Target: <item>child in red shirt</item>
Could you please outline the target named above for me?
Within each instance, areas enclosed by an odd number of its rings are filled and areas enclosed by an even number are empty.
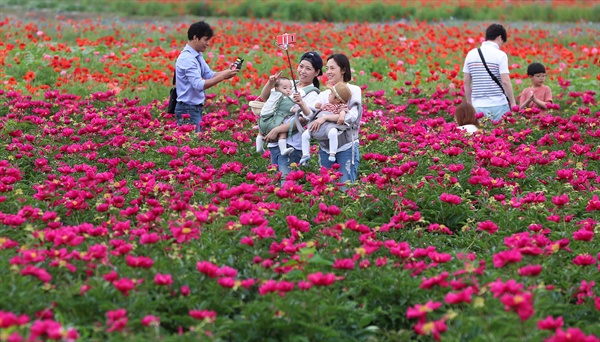
[[[543,85],[546,78],[546,69],[541,63],[533,63],[528,66],[527,73],[531,80],[532,86],[523,90],[519,97],[520,109],[529,108],[538,108],[542,114],[547,114],[547,103],[552,103],[552,93],[550,87]]]

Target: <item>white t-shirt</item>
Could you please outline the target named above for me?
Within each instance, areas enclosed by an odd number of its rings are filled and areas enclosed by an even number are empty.
[[[456,128],[463,130],[467,131],[466,132],[471,134],[478,131],[478,128],[474,125],[470,124],[466,124],[468,125],[459,126]]]
[[[473,49],[466,55],[463,72],[471,75],[472,85],[472,105],[475,107],[491,107],[504,105],[508,103],[505,96],[500,87],[490,76],[481,60],[477,49]],[[509,74],[507,54],[499,49],[498,44],[490,41],[484,41],[481,46],[481,51],[488,67],[500,82],[501,80],[501,74]]]
[[[350,90],[352,95],[349,103],[357,101],[361,107],[362,105],[362,91],[360,87],[347,83],[347,85]],[[358,118],[358,111],[356,107],[352,107],[346,115],[345,118],[345,123],[354,123]],[[328,103],[329,95],[332,90],[328,89],[319,94],[316,102],[323,104]],[[346,144],[342,146],[338,147],[338,152],[346,151],[351,148],[353,144],[358,141],[354,141]],[[330,152],[324,149],[326,153]]]

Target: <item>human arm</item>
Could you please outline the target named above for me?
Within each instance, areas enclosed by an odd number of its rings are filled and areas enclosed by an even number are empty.
[[[510,75],[508,73],[500,74],[501,78],[501,82],[505,91],[507,97],[509,101],[509,104],[511,107],[516,105],[516,103],[513,90],[512,83],[510,79]]]
[[[294,102],[295,103],[299,106],[302,111],[304,115],[308,117],[312,115],[312,110],[305,104],[301,95],[298,92],[293,94],[293,98],[292,98]]]
[[[470,104],[471,104],[472,100],[472,81],[471,74],[469,73],[464,73],[463,79],[464,79],[465,100],[465,101]]]
[[[537,95],[534,99],[534,100],[536,104],[539,108],[544,110],[548,109],[547,103],[552,103],[552,93],[550,88],[546,86],[543,86],[543,90],[541,95],[538,99]]]
[[[532,101],[538,106],[538,108],[545,110],[547,109],[546,102],[543,101],[539,99],[534,96],[533,97]]]
[[[296,125],[294,121],[290,123],[285,123],[272,129],[265,137],[265,141],[275,141],[279,133],[289,132],[290,126],[293,126],[294,131]],[[309,110],[309,116],[312,116],[314,112],[313,108],[316,102],[319,97],[319,93],[315,91],[312,91],[302,97],[303,102]],[[305,113],[306,108],[304,108],[302,113]],[[300,118],[300,122],[302,122],[302,118]]]
[[[346,112],[345,110],[341,110],[338,115],[337,125],[341,125],[345,124],[345,118]]]
[[[271,91],[274,86],[277,79],[281,76],[282,72],[279,72],[275,74],[270,76],[262,90],[260,95],[260,99],[264,102],[269,98]]]
[[[208,89],[225,80],[234,77],[239,71],[239,69],[228,69],[218,72],[214,73],[214,75],[212,78],[206,79],[204,85],[204,89]]]
[[[529,107],[534,98],[533,91],[529,89],[525,89],[521,94],[519,98],[520,109],[523,109]]]
[[[339,111],[339,114],[337,122],[338,125],[342,125],[345,124],[345,116],[349,109],[348,109],[347,105],[345,105],[341,107]]]
[[[190,53],[182,54],[178,60],[177,65],[180,69],[182,69],[186,78],[190,83],[193,88],[199,91],[202,91],[211,87],[226,79],[233,77],[240,71],[236,69],[217,72],[212,71],[201,56],[195,56]]]

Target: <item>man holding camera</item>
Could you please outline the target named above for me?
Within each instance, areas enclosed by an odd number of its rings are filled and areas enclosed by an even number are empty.
[[[495,121],[500,120],[505,113],[510,112],[510,106],[516,105],[508,67],[508,58],[506,53],[499,49],[507,42],[507,33],[504,27],[499,24],[491,24],[486,31],[486,41],[482,43],[481,47],[473,49],[467,54],[465,61],[463,70],[464,76],[464,85],[466,102],[471,103],[477,112],[483,112],[485,116]]]
[[[203,57],[203,53],[209,46],[210,40],[213,36],[213,29],[206,23],[201,21],[192,24],[188,30],[188,42],[177,59],[175,68],[177,96],[177,103],[175,109],[175,113],[178,125],[189,123],[196,125],[196,132],[200,132],[201,129],[200,124],[202,116],[202,110],[206,97],[205,90],[219,83],[236,75],[240,70],[236,68],[232,68],[219,72],[215,72],[210,69]],[[189,114],[191,119],[184,121],[183,119],[183,114]]]

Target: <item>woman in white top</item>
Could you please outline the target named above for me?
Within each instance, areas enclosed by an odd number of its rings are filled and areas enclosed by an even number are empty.
[[[476,117],[476,112],[474,107],[470,103],[464,102],[455,108],[454,116],[459,129],[464,130],[468,133],[471,134],[478,131],[478,120]]]
[[[337,122],[340,115],[325,115],[313,121],[310,127],[312,137],[319,141],[319,158],[321,166],[331,168],[336,163],[340,165],[340,170],[342,177],[338,180],[343,183],[347,181],[354,183],[357,178],[357,173],[360,159],[358,135],[363,110],[362,99],[362,92],[359,87],[348,83],[352,79],[351,72],[350,63],[347,57],[343,54],[334,54],[327,59],[325,75],[327,75],[328,83],[331,87],[340,82],[346,82],[352,94],[350,101],[348,103],[349,110],[344,117],[344,125],[339,125],[341,132],[338,137],[339,146],[333,162],[329,160],[330,154],[326,130],[320,128],[326,121],[331,122]],[[317,102],[322,103],[327,103],[331,90],[329,89],[320,93]]]
[[[265,136],[265,140],[270,142],[268,145],[270,152],[272,164],[278,165],[278,169],[282,174],[282,184],[291,170],[291,164],[294,163],[298,164],[302,156],[301,147],[301,133],[296,130],[296,119],[293,118],[284,124],[271,130],[271,132]],[[294,95],[294,101],[299,104],[303,103],[307,106],[314,112],[314,107],[320,92],[320,83],[318,78],[322,73],[323,62],[320,56],[315,52],[306,52],[301,57],[297,69],[297,74],[296,87],[299,93]],[[289,155],[281,155],[277,142],[278,133],[289,132],[291,126],[293,130],[292,134],[288,134],[287,141],[287,146],[295,149]],[[266,101],[270,95],[271,91],[263,91],[261,94],[261,100]]]

